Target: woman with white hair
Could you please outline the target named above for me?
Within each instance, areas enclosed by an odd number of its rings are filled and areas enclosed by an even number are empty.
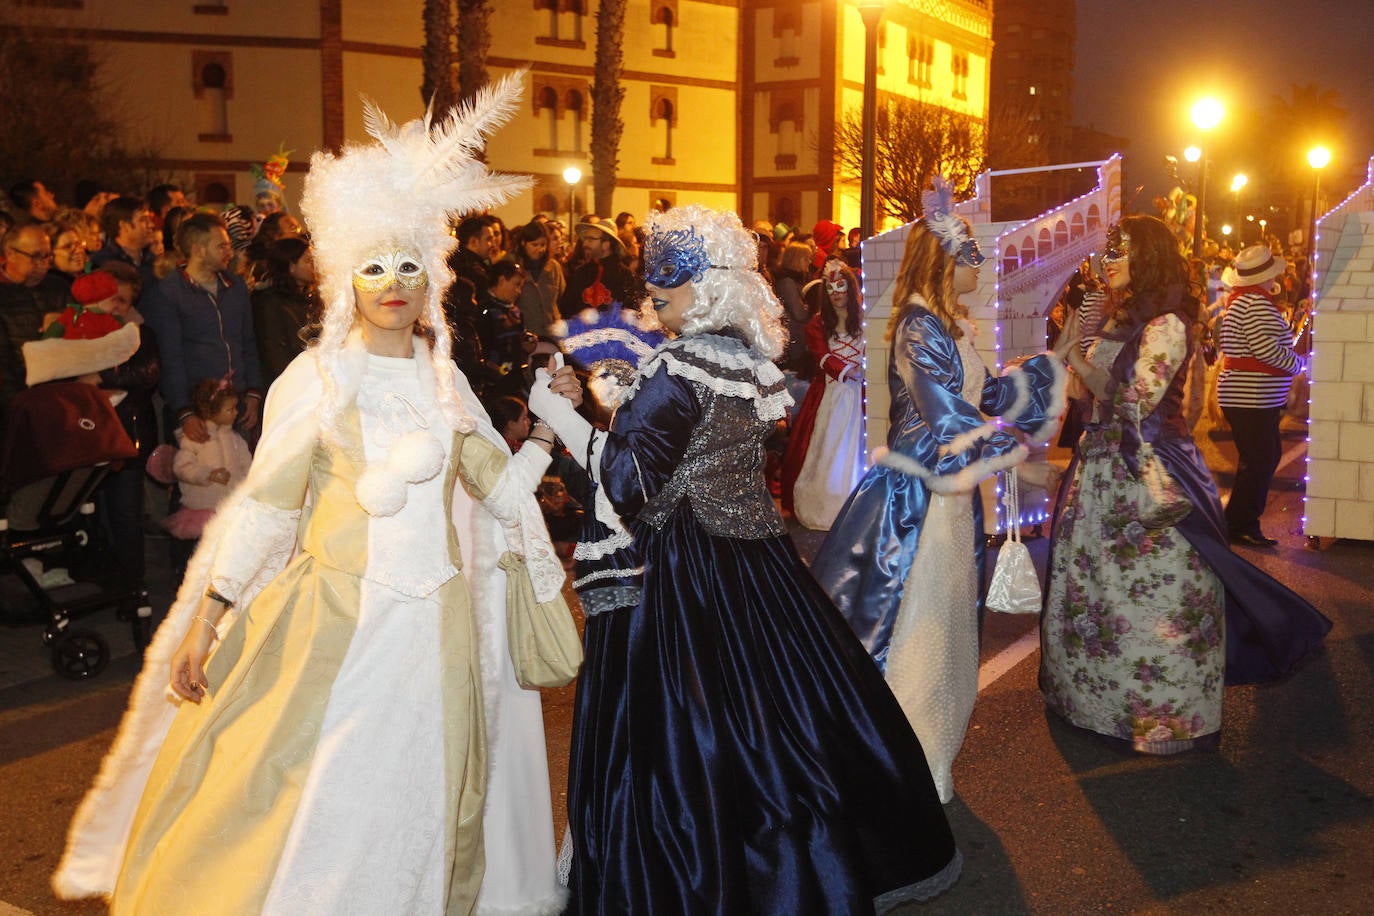
[[[539,696],[519,697],[506,647],[502,551],[522,553],[538,601],[556,601],[564,576],[533,498],[553,437],[538,432],[512,457],[453,363],[442,308],[451,215],[496,203],[528,182],[491,174],[473,156],[487,132],[510,116],[520,91],[514,76],[441,125],[419,120],[397,127],[369,104],[366,127],[378,143],[314,155],[302,205],[316,251],[325,318],[319,343],[288,365],[268,395],[263,436],[251,471],[206,531],[176,602],[155,638],[120,735],[77,819],[55,886],[61,896],[110,895],[112,913],[381,913],[558,912]],[[169,672],[180,710],[164,698]]]
[[[788,537],[763,477],[763,442],[790,402],[774,360],[782,349],[781,307],[757,269],[756,241],[734,214],[687,206],[649,217],[643,257],[650,301],[663,325],[676,336],[644,361],[608,432],[594,431],[564,400],[537,382],[529,406],[559,432],[574,455],[587,455],[590,470],[627,524],[643,569],[642,596],[637,605],[608,611],[587,624],[585,670],[579,682],[569,783],[569,820],[573,842],[570,913],[858,913],[934,896],[955,882],[962,863],[914,734],[863,648],[809,574]]]

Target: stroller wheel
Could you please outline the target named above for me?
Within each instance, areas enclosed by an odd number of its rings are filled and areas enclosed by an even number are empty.
[[[97,676],[106,668],[110,658],[108,643],[101,635],[91,630],[73,629],[59,636],[52,644],[52,664],[58,674],[72,680],[83,680]]]

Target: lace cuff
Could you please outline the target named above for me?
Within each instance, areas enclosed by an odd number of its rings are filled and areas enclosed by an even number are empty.
[[[234,514],[228,522],[212,562],[209,579],[210,587],[237,604],[246,588],[265,572],[269,578],[276,575],[288,562],[295,545],[301,509],[286,510],[246,497],[231,510]]]

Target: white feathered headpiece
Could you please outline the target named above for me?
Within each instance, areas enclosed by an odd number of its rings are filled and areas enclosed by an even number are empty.
[[[319,358],[326,390],[325,425],[328,429],[343,404],[338,404],[339,389],[332,379],[335,361],[354,322],[353,270],[373,255],[394,248],[413,248],[421,257],[431,284],[422,320],[436,336],[432,352],[438,380],[440,403],[455,429],[462,411],[452,387],[451,338],[442,307],[443,294],[455,277],[446,262],[457,242],[448,230],[454,216],[485,210],[530,187],[530,177],[492,173],[475,155],[483,149],[487,136],[514,114],[522,93],[523,69],[482,90],[469,104],[455,110],[439,124],[434,124],[432,105],[423,118],[397,126],[372,102],[364,98],[366,131],[377,143],[347,146],[338,155],[320,150],[313,155],[300,208],[310,234],[324,312]]]

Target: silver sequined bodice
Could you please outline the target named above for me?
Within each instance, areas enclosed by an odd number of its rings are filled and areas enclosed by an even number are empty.
[[[711,535],[753,539],[780,536],[785,531],[780,515],[771,498],[763,473],[763,442],[775,426],[773,421],[760,419],[751,400],[718,394],[701,383],[691,382],[703,409],[700,421],[692,433],[681,462],[665,486],[646,503],[638,518],[659,529],[683,498],[688,500],[698,521]]]

